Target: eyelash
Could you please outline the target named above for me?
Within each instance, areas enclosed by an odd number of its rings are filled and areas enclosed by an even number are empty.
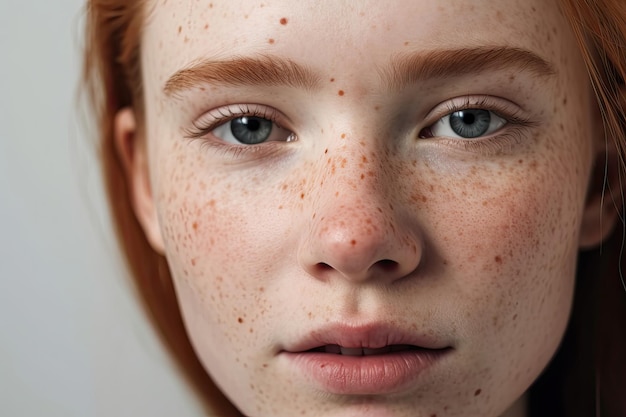
[[[260,145],[236,145],[223,142],[218,138],[212,137],[212,131],[221,126],[235,119],[242,117],[259,117],[270,121],[280,127],[282,127],[283,116],[275,109],[258,104],[236,104],[223,107],[210,111],[200,118],[192,123],[193,127],[184,130],[184,134],[187,139],[194,140],[201,140],[200,149],[211,148],[220,152],[225,156],[235,159],[239,157],[250,157],[257,158],[267,157],[280,149],[277,145],[281,142],[267,142]]]
[[[526,117],[519,115],[519,110],[512,111],[491,98],[466,96],[468,97],[461,98],[462,102],[452,100],[445,103],[442,110],[436,112],[435,120],[419,132],[419,139],[426,140],[432,140],[452,146],[460,147],[465,151],[475,152],[498,153],[506,146],[512,146],[518,144],[523,138],[521,132],[523,128],[533,127],[536,123]],[[236,157],[243,153],[266,152],[279,142],[267,142],[262,145],[234,145],[225,143],[219,140],[205,140],[214,129],[235,119],[246,116],[266,119],[280,126],[283,118],[277,110],[261,105],[238,104],[212,110],[200,119],[193,122],[193,128],[185,129],[185,137],[189,139],[199,139],[203,141],[201,147],[208,146],[219,149]],[[507,121],[504,126],[489,136],[472,139],[461,139],[441,137],[426,138],[421,136],[424,129],[429,129],[442,118],[457,112],[470,109],[481,109],[490,111]]]
[[[441,137],[425,138],[421,137],[422,129],[420,132],[419,138],[424,140],[433,139],[444,143],[463,148],[464,150],[478,152],[496,153],[501,151],[505,145],[510,146],[517,144],[523,139],[522,130],[524,128],[534,127],[537,124],[529,118],[519,114],[521,110],[516,110],[512,111],[508,108],[492,98],[486,97],[479,97],[468,96],[461,98],[464,102],[452,101],[445,102],[443,111],[437,111],[437,115],[433,123],[431,123],[424,129],[429,129],[442,118],[457,112],[466,110],[477,109],[487,110],[492,112],[506,121],[506,124],[491,135],[486,137],[471,139],[460,139]]]
[[[266,119],[274,123],[278,124],[279,115],[277,111],[273,109],[264,106],[258,105],[238,104],[233,106],[223,107],[210,112],[199,120],[193,122],[193,128],[185,130],[186,137],[190,139],[200,139],[211,133],[214,129],[235,119],[242,117],[256,117]],[[209,116],[213,121],[204,121]],[[236,111],[232,110],[234,106],[238,109]]]

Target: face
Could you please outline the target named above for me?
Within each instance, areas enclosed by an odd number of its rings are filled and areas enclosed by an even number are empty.
[[[588,180],[602,135],[595,123],[592,98],[577,46],[556,2],[541,0],[428,1],[311,1],[182,0],[152,3],[142,39],[142,60],[146,107],[144,125],[146,144],[135,159],[134,181],[138,215],[153,246],[167,256],[189,335],[202,363],[231,401],[247,416],[480,416],[523,415],[520,399],[554,354],[566,326],[572,298],[576,259],[581,241],[593,240],[587,196]]]

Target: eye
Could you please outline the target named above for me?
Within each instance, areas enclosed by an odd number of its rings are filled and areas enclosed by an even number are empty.
[[[284,141],[288,142],[294,140],[294,134],[278,125],[270,119],[257,116],[240,116],[232,119],[208,131],[214,136],[229,144],[250,145],[255,145],[270,141]]]
[[[227,145],[233,145],[238,148],[260,145],[266,142],[291,142],[297,140],[297,136],[291,131],[282,127],[280,121],[287,120],[280,112],[273,108],[258,104],[239,104],[222,107],[208,112],[192,123],[192,128],[184,129],[187,138],[194,139],[205,139],[207,143],[211,143]]]
[[[465,109],[453,112],[441,118],[434,124],[423,130],[419,133],[421,138],[441,137],[447,137],[467,139],[475,139],[495,132],[506,125],[507,121],[493,112],[485,109]]]

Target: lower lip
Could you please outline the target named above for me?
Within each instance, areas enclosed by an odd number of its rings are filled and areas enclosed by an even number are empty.
[[[315,352],[285,353],[292,364],[307,377],[311,379],[323,390],[332,394],[345,395],[380,395],[396,393],[404,390],[450,351],[450,349],[428,350],[427,349],[394,352],[386,354],[365,356],[352,356]]]

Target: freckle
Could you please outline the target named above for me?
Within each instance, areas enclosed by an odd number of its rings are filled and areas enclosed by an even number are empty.
[[[518,315],[516,314],[515,314],[512,319],[513,321],[517,320]]]
[[[249,333],[253,333],[254,332],[253,328],[249,328]]]
[[[324,152],[324,154],[327,154],[328,153],[328,149],[326,148]]]
[[[356,240],[351,240],[351,242],[350,242],[352,246],[354,246],[358,243],[357,242]]]
[[[286,25],[288,22],[287,18],[284,17],[280,19],[280,24],[282,25]]]
[[[481,389],[477,389],[474,394],[474,396],[476,396],[480,395],[482,391]]]
[[[563,105],[566,105],[568,101],[568,99],[569,98],[565,97],[563,99]]]
[[[242,324],[244,322],[243,318],[239,317],[238,319],[238,323]]]
[[[300,198],[303,199],[304,199],[305,195],[305,193],[301,193]]]
[[[343,133],[341,135],[341,139],[345,139],[346,135],[347,134]]]
[[[375,106],[374,109],[375,111],[379,111],[380,110],[380,106]]]
[[[204,28],[206,31],[209,27],[209,24],[207,24],[209,23],[205,24]]]
[[[197,262],[195,258],[191,260],[191,262],[192,266],[196,266],[196,264]]]
[[[502,258],[500,256],[496,256],[495,258],[495,262],[499,264],[503,263],[502,262]]]
[[[179,35],[182,31],[182,26],[179,26],[178,29],[178,30]]]
[[[185,35],[184,42],[187,43],[189,42],[189,38],[186,36]]]
[[[278,206],[278,210],[283,210],[284,206],[283,205],[279,205],[281,206]]]
[[[274,44],[275,42],[276,41],[272,38],[271,37],[268,41],[269,44]]]
[[[365,179],[365,174],[361,174],[360,179],[361,177],[361,180]]]
[[[331,78],[330,80],[331,84],[333,82],[335,82],[335,78]]]
[[[338,93],[339,96],[344,96],[345,92],[343,90],[339,90]]]
[[[198,230],[198,223],[196,222],[194,222],[192,226],[194,230]]]
[[[407,42],[406,40],[404,43],[404,46],[408,46],[409,44],[408,40]]]

